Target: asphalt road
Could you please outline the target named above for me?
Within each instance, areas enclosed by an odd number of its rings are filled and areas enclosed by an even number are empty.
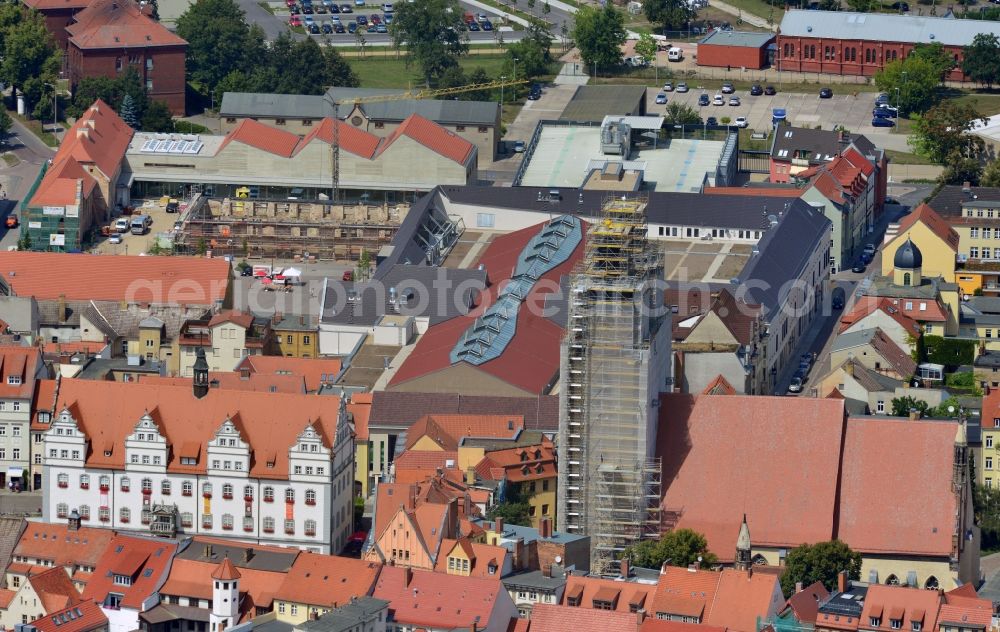
[[[0,199],[0,249],[6,250],[16,245],[19,238],[19,230],[6,230],[4,220],[11,212],[15,212],[21,198],[27,194],[35,180],[42,165],[54,155],[55,151],[46,145],[17,120],[13,119],[10,133],[6,139],[4,148],[17,157],[20,163],[12,167],[7,167],[5,163],[0,162],[0,179],[6,198]]]

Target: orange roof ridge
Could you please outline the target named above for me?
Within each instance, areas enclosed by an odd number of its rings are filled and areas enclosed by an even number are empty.
[[[236,580],[240,578],[241,574],[235,567],[227,555],[210,576],[214,579],[229,581],[230,580]]]
[[[386,138],[377,151],[377,155],[381,155],[401,137],[405,135],[427,148],[455,162],[462,164],[466,162],[475,148],[472,143],[432,121],[414,112],[404,120],[396,130]]]

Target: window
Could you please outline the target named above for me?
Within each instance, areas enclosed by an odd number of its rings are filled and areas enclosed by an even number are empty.
[[[57,476],[57,481],[58,487],[63,488],[68,488],[68,474],[62,473]]]
[[[902,625],[902,620],[900,619],[890,619],[890,627],[893,629],[901,629]]]
[[[289,488],[285,490],[285,502],[289,504],[294,503],[295,497],[295,492],[293,488]]]
[[[193,526],[193,514],[190,512],[183,512],[181,515],[181,527],[189,528]]]
[[[979,237],[979,231],[978,227],[971,227],[970,230],[970,238],[974,239]]]
[[[90,483],[90,479],[89,475],[84,474],[80,476],[80,489],[89,489]]]
[[[912,621],[911,623],[912,631],[915,632],[921,632],[922,628],[922,623],[917,621]]]
[[[57,506],[57,517],[62,518],[66,518],[68,514],[68,504],[64,503],[58,503]]]
[[[309,335],[303,335],[303,339],[302,340],[303,344],[308,345],[310,344],[311,339]]]
[[[207,529],[212,529],[212,515],[207,513],[202,515],[202,528]]]
[[[279,126],[283,126],[286,125],[286,119],[282,118],[278,118],[275,120],[275,124]],[[223,332],[224,334],[227,332]]]
[[[263,490],[263,498],[264,502],[273,502],[274,498],[274,491],[273,487],[267,486]]]
[[[254,518],[251,516],[245,516],[243,519],[243,530],[246,532],[252,532],[254,528]]]
[[[316,536],[316,520],[306,520],[304,524],[304,530],[306,536]]]
[[[313,120],[309,119],[302,119],[301,124],[304,126],[312,126],[313,122]]]
[[[992,448],[993,446],[993,437],[989,434],[986,438],[986,447],[988,448]]]
[[[193,493],[193,485],[191,481],[182,481],[182,496],[191,496]]]
[[[495,224],[495,214],[491,213],[477,213],[477,221],[476,225],[480,228],[493,228]]]
[[[222,490],[222,494],[224,499],[233,499],[233,486],[227,483],[223,485]]]
[[[284,530],[287,535],[294,535],[295,529],[294,519],[285,519],[284,522]]]
[[[21,437],[21,427],[16,425],[11,427],[13,437]],[[20,406],[19,402],[13,402],[14,406],[14,412],[18,411]]]
[[[110,508],[105,506],[99,507],[99,520],[102,522],[108,522],[110,519]]]
[[[992,470],[993,468],[993,458],[991,457],[986,457],[984,461],[984,466],[986,470]]]
[[[227,513],[222,515],[222,530],[233,530],[233,515]]]
[[[281,614],[285,614],[286,610],[286,606],[284,602],[279,602],[278,607],[278,613]]]
[[[290,614],[293,616],[297,615],[297,612],[298,608],[296,604],[291,604],[290,609]]]
[[[105,475],[100,477],[99,482],[101,491],[108,491],[110,487],[110,477]]]
[[[152,494],[152,480],[148,478],[143,478],[141,481],[141,489],[143,494]]]
[[[879,413],[884,413],[885,411],[885,404],[884,400],[878,400],[877,403],[876,407],[876,411]]]
[[[82,520],[90,520],[90,509],[89,505],[81,505],[78,510],[79,515]]]
[[[210,483],[204,483],[202,489],[202,493],[204,498],[212,498],[212,487]]]
[[[246,485],[243,490],[244,500],[248,501],[253,500],[254,494],[254,490],[252,486]]]
[[[266,533],[273,533],[275,528],[275,519],[270,517],[265,517],[263,520],[263,531]]]
[[[979,251],[978,247],[970,247],[970,251],[969,254],[970,258],[975,259],[979,258]]]
[[[309,489],[305,491],[305,501],[306,505],[316,505],[316,494],[315,490]]]
[[[119,516],[120,522],[125,523],[130,523],[131,511],[129,508],[121,508]]]
[[[147,92],[152,92],[153,90],[153,80],[151,79],[147,79],[146,82],[146,88]]]
[[[881,625],[881,621],[880,617],[870,617],[870,623],[871,627],[878,627]]]

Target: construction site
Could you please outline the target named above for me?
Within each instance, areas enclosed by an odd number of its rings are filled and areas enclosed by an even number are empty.
[[[232,255],[250,258],[267,258],[297,260],[358,260],[363,250],[373,256],[392,241],[410,210],[409,203],[384,204],[348,203],[337,204],[321,200],[273,200],[238,198],[215,199],[199,197],[194,202],[174,243],[174,250],[185,255],[209,251],[216,255]]]
[[[609,576],[618,575],[621,555],[625,548],[641,540],[657,537],[660,531],[661,465],[655,454],[659,393],[665,388],[669,374],[670,326],[662,312],[663,295],[653,282],[664,278],[661,250],[646,240],[645,197],[606,199],[600,221],[590,226],[583,259],[570,280],[569,318],[561,350],[561,370],[559,454],[559,525],[564,531],[591,537],[591,573]]]

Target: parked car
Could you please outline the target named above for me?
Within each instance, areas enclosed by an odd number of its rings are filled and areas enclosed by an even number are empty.
[[[362,15],[358,15],[356,18],[356,21],[359,26],[367,26],[368,24],[368,20],[366,16]]]
[[[302,23],[298,15],[292,15],[289,19],[289,27],[301,27]]]
[[[752,96],[761,96],[764,92],[763,88],[759,84],[755,84],[751,86],[749,94]]]
[[[873,127],[895,127],[895,122],[890,118],[875,117],[877,118],[873,118],[872,123],[871,123]]]
[[[479,25],[475,22],[468,22],[467,25],[469,31],[473,31],[477,32],[481,30],[480,29]]]
[[[290,15],[295,16],[299,15],[301,12],[298,6],[297,5],[289,7],[289,11]]]
[[[735,92],[735,89],[732,83],[728,82],[723,82],[721,89],[722,94],[731,94]]]
[[[803,380],[800,375],[796,374],[792,379],[788,387],[788,392],[793,393],[798,393],[802,392],[803,388]]]
[[[676,92],[681,93],[686,93],[690,90],[686,82],[681,82],[677,84],[676,88]]]
[[[705,120],[705,124],[708,126],[718,126],[718,121],[715,116],[710,116]]]
[[[877,249],[875,244],[869,243],[864,246],[863,250],[863,254],[870,256],[868,257],[873,257]],[[890,198],[886,198],[886,203],[889,203]]]
[[[864,273],[866,269],[866,263],[863,259],[858,261],[855,265],[852,266],[852,272],[857,273]]]
[[[539,100],[542,95],[542,90],[540,84],[534,83],[531,87],[528,96],[528,100]]]
[[[377,25],[381,24],[382,20],[381,21],[381,16],[377,14],[371,14],[369,17],[370,22],[375,25],[377,26]]]
[[[514,146],[514,151],[517,153],[523,153],[526,148],[525,141],[515,141]]]
[[[374,26],[376,25],[369,24],[366,29],[367,34],[368,33],[377,33],[378,31],[378,27]]]
[[[353,281],[354,277],[353,272],[352,270],[347,270],[343,273],[342,277],[342,281],[348,282]]]
[[[351,5],[347,4],[341,4],[340,7],[340,12],[343,13],[352,13],[353,11]]]
[[[776,95],[776,90],[773,86],[769,85],[765,87],[764,92],[765,95],[770,96]]]
[[[748,128],[748,121],[745,116],[736,117],[733,125],[738,128]]]
[[[378,24],[380,25],[375,26],[375,32],[378,33],[383,34],[388,33],[388,31],[387,27],[383,24]]]
[[[314,10],[316,14],[326,14],[328,11],[327,7],[321,4],[317,5],[316,5]]]
[[[383,19],[383,23],[387,26],[392,24],[393,19],[393,15],[394,14],[390,13],[388,14],[384,14]]]
[[[121,233],[127,232],[129,229],[129,219],[126,217],[120,217],[115,221],[114,228],[115,231]]]
[[[481,27],[483,31],[492,31],[493,27],[491,22],[487,20],[481,22]]]
[[[894,11],[909,12],[910,10],[910,5],[906,2],[902,2],[896,1],[898,2],[893,2],[890,6]]]
[[[310,5],[304,5],[302,8],[302,13],[305,15],[310,15],[314,13],[313,7]]]
[[[333,24],[333,28],[335,32],[336,33],[340,34],[345,33],[346,30],[342,23],[338,22],[337,22]]]
[[[889,97],[888,93],[881,93],[877,95],[875,103],[876,103],[876,106],[884,104],[889,105]]]
[[[712,102],[714,106],[725,106],[725,101],[724,97],[720,94],[716,94],[713,98]]]
[[[876,107],[872,113],[876,116],[881,116],[885,118],[897,118],[899,113],[897,108],[890,106],[886,104],[881,104]]]
[[[392,13],[394,10],[393,5],[390,3],[384,3],[382,6],[382,11],[385,13]]]
[[[114,244],[121,244],[123,240],[123,235],[120,233],[113,233],[109,238],[109,243]]]
[[[320,30],[319,25],[315,23],[312,23],[307,25],[307,28],[310,34],[319,34]]]
[[[845,303],[844,292],[842,288],[836,288],[833,293],[831,302],[833,309],[839,310],[843,308]]]
[[[832,89],[828,88],[822,88],[819,92],[819,97],[822,99],[827,99],[832,98],[833,94]]]
[[[732,106],[739,106],[741,105],[740,98],[737,96],[732,96],[729,100],[729,105]]]
[[[179,201],[176,199],[170,198],[165,208],[165,213],[179,213]]]
[[[351,21],[353,22],[349,22],[347,29],[348,33],[352,34],[356,33],[357,29],[357,25],[356,22]]]
[[[814,353],[805,353],[800,355],[800,362],[799,366],[802,371],[804,375],[808,375],[809,371],[811,370],[814,359]]]
[[[314,20],[312,16],[307,14],[304,18],[305,25],[308,27],[312,26],[314,24]]]
[[[253,267],[248,265],[240,269],[240,277],[253,277]]]
[[[286,0],[286,7],[290,9],[294,6],[298,6],[295,0]]]
[[[333,14],[338,14],[340,13],[340,9],[338,5],[334,4],[330,4],[328,7],[330,13]]]
[[[658,104],[666,104],[667,102],[667,96],[665,93],[661,92],[656,95],[655,99],[655,103]]]
[[[699,99],[698,104],[701,106],[705,106],[709,105],[710,101],[708,94],[703,93],[699,97]]]
[[[663,86],[662,90],[665,92],[669,92],[674,90],[674,86],[672,82],[668,82],[663,85]]]
[[[334,30],[331,24],[326,22],[322,24],[321,29],[322,33],[327,34],[332,34]]]

